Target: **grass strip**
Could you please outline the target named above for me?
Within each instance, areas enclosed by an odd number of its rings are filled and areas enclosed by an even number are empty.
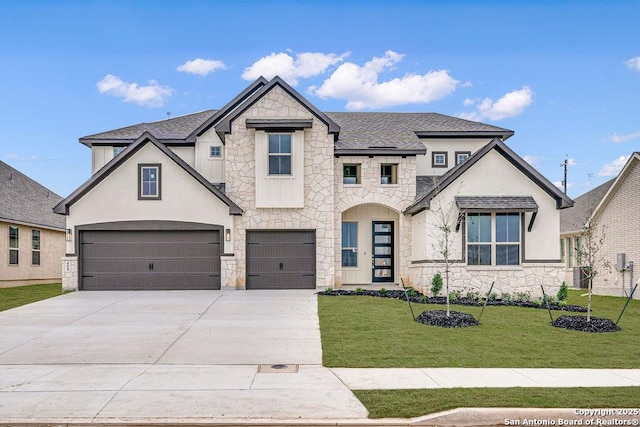
[[[3,311],[42,300],[61,295],[68,292],[63,292],[60,283],[55,283],[51,284],[47,284],[23,286],[7,288],[0,288],[0,311]]]
[[[353,390],[356,396],[369,411],[369,418],[412,418],[461,407],[566,408],[637,408],[640,387],[619,387],[523,388],[517,388],[472,388],[397,390]]]
[[[323,352],[323,365],[330,367],[359,367],[364,368],[419,367],[544,368],[640,368],[637,350],[640,346],[640,300],[632,301],[620,323],[621,331],[610,333],[589,333],[552,327],[546,310],[529,308],[490,306],[486,308],[480,325],[466,328],[440,328],[414,322],[405,301],[365,296],[320,296],[318,302]],[[625,303],[625,298],[615,297],[593,296],[593,316],[616,319]],[[452,309],[478,316],[482,307],[452,306]],[[586,298],[576,291],[570,292],[569,303],[585,305]],[[443,309],[442,305],[416,305],[413,310],[418,314],[425,310]],[[585,314],[555,311],[553,316]]]

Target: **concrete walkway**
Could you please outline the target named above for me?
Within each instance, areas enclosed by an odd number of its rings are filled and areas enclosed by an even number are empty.
[[[0,313],[0,424],[123,424],[186,423],[220,425],[424,425],[481,425],[480,420],[504,425],[505,412],[478,409],[456,410],[411,420],[368,420],[366,410],[349,390],[472,387],[497,387],[640,386],[640,370],[623,369],[571,370],[555,369],[468,369],[446,368],[404,369],[330,369],[323,367],[316,299],[312,291],[195,291],[175,292],[77,292]]]

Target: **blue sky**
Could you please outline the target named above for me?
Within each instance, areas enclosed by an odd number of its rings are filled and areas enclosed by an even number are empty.
[[[46,1],[0,1],[0,159],[65,197],[90,176],[90,150],[77,142],[79,137],[121,127],[221,107],[259,75],[280,75],[323,111],[413,111],[436,112],[481,121],[516,131],[506,143],[552,181],[562,180],[561,162],[569,158],[569,195],[575,197],[615,176],[629,154],[640,149],[640,1],[305,1]]]

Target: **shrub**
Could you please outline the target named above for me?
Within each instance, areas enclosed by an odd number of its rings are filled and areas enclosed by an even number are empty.
[[[531,295],[529,291],[524,291],[526,292],[517,292],[514,297],[515,301],[522,302],[530,302],[531,300]]]
[[[472,291],[470,290],[466,292],[466,298],[472,300],[479,300],[479,292],[477,291]]]
[[[488,296],[488,300],[490,301],[494,301],[497,300],[497,294],[495,292],[491,292]]]
[[[363,289],[359,287],[355,289],[355,291],[357,294],[361,294],[363,293]]]
[[[382,294],[384,294],[388,291],[384,288],[380,288],[379,292]]]
[[[433,296],[437,296],[440,292],[442,289],[443,285],[443,281],[442,277],[439,272],[437,274],[433,276],[431,283],[431,289]]]
[[[510,302],[511,300],[511,294],[507,292],[502,292],[500,296],[500,299],[505,302]]]
[[[326,289],[326,293],[329,294],[333,293],[333,288],[329,287]]]
[[[568,296],[568,287],[565,281],[563,281],[562,284],[559,289],[556,296],[558,301],[562,302],[563,301],[567,302],[566,301]]]
[[[460,296],[460,295],[459,291],[453,291],[449,293],[449,300],[452,301],[456,301]]]
[[[422,303],[426,303],[427,301],[427,297],[425,295],[421,295],[420,300]]]

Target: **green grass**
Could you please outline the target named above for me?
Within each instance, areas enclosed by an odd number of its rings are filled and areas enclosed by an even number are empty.
[[[51,284],[33,285],[0,289],[0,311],[3,311],[42,300],[61,295],[68,292],[62,292],[60,283]]]
[[[387,418],[391,417],[410,418],[461,407],[524,407],[547,408],[636,408],[638,404],[638,395],[640,395],[640,387],[590,387],[588,388],[479,388],[455,389],[386,390],[357,390],[353,392],[369,411],[369,418]]]
[[[547,310],[515,307],[486,307],[480,325],[475,327],[449,329],[424,325],[412,320],[407,303],[399,300],[360,296],[319,296],[318,300],[323,351],[323,365],[330,367],[523,367],[603,368],[640,368],[640,360],[637,356],[640,345],[640,300],[632,301],[620,322],[621,331],[613,333],[588,333],[552,327]],[[593,296],[592,315],[616,320],[626,300],[622,298]],[[569,303],[586,305],[586,297],[581,297],[580,291],[570,291]],[[468,312],[478,318],[480,307],[451,306],[453,310]],[[416,316],[424,310],[441,309],[444,306],[415,304],[414,309]],[[554,318],[564,314],[583,315],[561,311],[552,311]]]

